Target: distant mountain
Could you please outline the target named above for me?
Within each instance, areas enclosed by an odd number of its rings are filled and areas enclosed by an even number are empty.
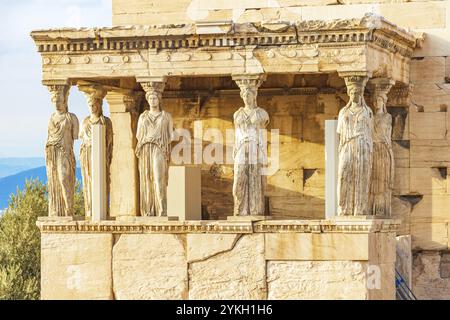
[[[39,179],[42,183],[46,184],[47,182],[46,170],[45,166],[40,166],[32,169],[20,172],[16,174],[1,178],[0,179],[0,211],[8,206],[8,201],[11,194],[15,194],[18,189],[23,190],[26,180],[35,179]],[[81,181],[81,172],[80,168],[77,168],[76,175],[77,179]]]
[[[34,158],[0,158],[0,178],[6,177],[12,175],[28,170],[35,168],[40,167],[45,165],[45,159],[36,157]]]

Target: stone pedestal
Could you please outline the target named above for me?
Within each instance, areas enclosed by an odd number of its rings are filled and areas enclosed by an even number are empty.
[[[191,220],[201,220],[201,168],[192,166],[171,166],[169,169],[169,181],[167,193],[168,202],[167,207],[168,216],[178,217],[180,221]]]
[[[193,299],[197,300],[220,299],[355,299],[361,300],[380,299],[395,299],[395,232],[400,222],[393,220],[350,220],[344,221],[324,220],[220,221],[136,221],[127,222],[117,221],[106,221],[95,223],[89,221],[55,222],[37,222],[42,234],[42,299]]]

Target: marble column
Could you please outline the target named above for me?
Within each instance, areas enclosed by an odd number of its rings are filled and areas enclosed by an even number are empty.
[[[46,167],[48,182],[48,187],[49,217],[62,217],[72,216],[74,212],[75,173],[76,163],[73,148],[74,140],[78,139],[79,122],[76,116],[68,111],[68,100],[70,85],[66,82],[61,83],[52,83],[46,84],[51,94],[51,100],[55,107],[55,111],[50,118],[48,126],[48,136],[45,149]]]
[[[370,195],[370,209],[374,216],[387,217],[391,216],[391,201],[394,179],[394,158],[392,146],[392,117],[387,111],[386,105],[388,98],[388,94],[390,90],[395,83],[393,80],[384,78],[376,78],[370,80],[368,86],[372,95],[372,100],[374,109],[373,154],[373,160]]]
[[[364,100],[364,92],[368,77],[359,75],[346,75],[344,77],[350,102],[339,112],[337,131],[339,135],[339,146],[338,155],[339,159],[337,193],[338,208],[337,212],[339,216],[364,216],[371,215],[371,211],[369,207],[369,199],[373,154],[373,113]]]
[[[112,158],[113,146],[113,128],[111,120],[103,115],[103,100],[108,92],[101,86],[96,84],[79,85],[79,89],[85,94],[89,108],[90,116],[86,117],[81,125],[80,136],[82,143],[80,150],[80,161],[82,173],[85,210],[86,217],[92,217],[93,208],[104,208],[104,212],[97,212],[97,216],[107,217],[109,206],[104,204],[94,203],[93,195],[96,194],[96,201],[105,201],[102,199],[109,199],[110,181],[110,166]],[[92,184],[94,175],[96,184]],[[99,125],[104,128],[98,128]]]
[[[110,214],[112,217],[123,216],[137,216],[139,213],[139,183],[138,162],[135,154],[137,125],[139,114],[139,109],[143,96],[141,93],[132,91],[111,91],[107,94],[106,99],[109,105],[111,122],[114,129],[114,145],[110,173],[111,180],[110,193]]]
[[[266,178],[263,173],[264,166],[267,165],[267,145],[262,130],[266,129],[270,121],[268,113],[257,105],[257,97],[258,89],[265,79],[265,75],[255,74],[247,74],[243,75],[234,75],[233,79],[239,87],[244,106],[239,108],[234,115],[235,136],[234,157],[234,178],[233,187],[234,209],[234,216],[265,216],[265,194]]]

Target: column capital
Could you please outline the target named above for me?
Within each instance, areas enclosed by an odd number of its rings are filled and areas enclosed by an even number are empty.
[[[395,84],[395,81],[391,79],[387,78],[373,78],[368,81],[368,88],[370,92],[376,95],[382,94],[386,94],[387,95],[388,93]]]
[[[82,92],[89,98],[93,98],[104,99],[107,93],[107,91],[102,85],[98,84],[78,84],[78,89]]]
[[[249,88],[258,89],[266,79],[268,75],[264,74],[233,74],[232,76],[233,82],[234,80],[241,90]]]
[[[54,79],[50,80],[43,80],[42,83],[43,85],[48,87],[53,86],[71,86],[71,81],[70,83],[69,79]]]

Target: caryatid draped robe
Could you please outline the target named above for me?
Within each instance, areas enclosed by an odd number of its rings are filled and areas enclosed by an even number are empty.
[[[370,183],[372,167],[373,145],[373,112],[364,102],[352,111],[351,107],[351,103],[342,109],[339,114],[337,131],[340,136],[339,149],[338,190],[338,215],[370,215],[369,202]]]
[[[374,115],[374,132],[373,136],[374,142],[373,162],[370,206],[373,214],[381,216],[390,216],[391,212],[391,199],[393,186],[394,172],[394,157],[392,147],[392,142],[391,138],[392,134],[392,116],[388,113],[378,113]]]
[[[75,173],[76,163],[73,148],[74,140],[78,138],[79,124],[78,119],[74,114],[67,112],[61,113],[55,112],[50,119],[48,127],[48,138],[46,144],[46,167],[48,182],[49,217],[62,216],[73,216],[73,211],[75,184]]]
[[[168,172],[170,160],[171,146],[171,142],[173,138],[173,121],[171,115],[163,110],[157,114],[153,114],[149,111],[145,111],[140,117],[138,122],[136,154],[139,160],[140,188],[140,208],[142,216],[167,216],[167,196]]]
[[[265,142],[262,129],[266,128],[269,122],[269,114],[263,109],[258,107],[248,110],[242,107],[234,114],[235,136],[234,159],[234,181],[233,185],[234,211],[234,216],[261,215],[265,215],[265,197],[264,193],[265,187],[265,177],[262,173],[263,166],[267,164],[267,146]]]
[[[110,166],[112,158],[113,138],[112,123],[110,119],[101,115],[94,123],[90,117],[86,117],[82,124],[82,127],[80,133],[80,138],[82,142],[80,150],[80,159],[83,183],[83,190],[85,209],[85,214],[87,217],[91,217],[92,205],[92,128],[93,124],[100,124],[106,126],[105,130],[106,134],[106,186],[107,198],[109,197],[110,177]]]

